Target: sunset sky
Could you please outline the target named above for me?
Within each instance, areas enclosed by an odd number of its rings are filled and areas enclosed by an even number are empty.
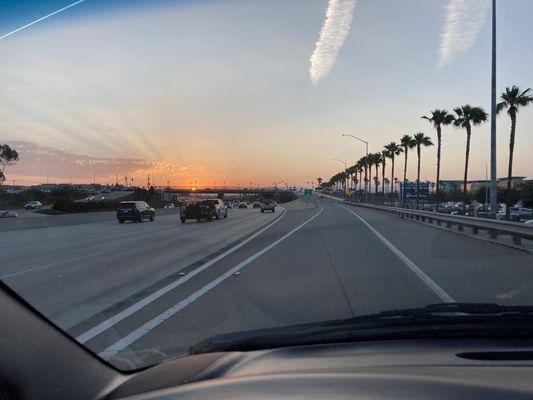
[[[488,0],[228,0],[224,1],[204,0],[87,0],[0,40],[0,142],[10,143],[21,150],[21,162],[7,171],[8,182],[37,183],[47,179],[54,182],[85,181],[112,182],[127,175],[144,184],[148,172],[161,184],[186,185],[195,181],[204,186],[216,183],[267,185],[281,179],[301,185],[319,176],[327,179],[342,167],[331,158],[355,162],[364,152],[363,145],[340,135],[345,132],[368,139],[372,152],[407,133],[422,131],[435,138],[433,128],[420,117],[434,108],[451,108],[468,103],[490,109],[490,28]],[[506,85],[533,87],[532,15],[533,0],[505,0],[499,2],[499,91]],[[65,0],[11,0],[0,3],[0,36],[73,3]],[[519,114],[514,174],[533,177],[533,106]],[[449,127],[444,130],[442,179],[460,179],[463,172],[465,132]],[[470,178],[484,178],[489,152],[489,123],[473,131]],[[509,128],[508,116],[498,117],[499,175],[506,175]],[[435,148],[423,152],[423,179],[435,179]],[[415,157],[411,157],[410,176],[415,174]]]

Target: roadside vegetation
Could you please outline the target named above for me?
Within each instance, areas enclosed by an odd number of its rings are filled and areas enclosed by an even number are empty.
[[[453,113],[443,109],[433,109],[429,115],[421,117],[432,125],[436,134],[437,157],[435,190],[431,195],[429,199],[435,203],[437,212],[441,202],[454,201],[463,202],[464,207],[473,201],[485,202],[485,190],[481,189],[477,192],[468,192],[468,181],[469,161],[471,148],[471,136],[475,127],[487,122],[489,115],[483,108],[467,104],[454,108]],[[341,187],[363,192],[374,192],[374,196],[379,196],[379,188],[381,184],[381,195],[385,197],[386,187],[390,197],[399,196],[394,187],[400,182],[395,176],[394,170],[397,159],[403,152],[403,178],[401,182],[408,183],[407,174],[407,163],[410,150],[416,150],[418,165],[415,183],[417,183],[417,207],[419,202],[418,195],[418,189],[420,182],[420,160],[424,147],[433,145],[433,141],[422,132],[402,135],[398,146],[395,141],[385,145],[383,151],[368,154],[360,159],[353,165],[331,177],[326,183],[320,178],[319,186],[326,188]],[[501,93],[497,109],[498,114],[506,110],[510,119],[511,127],[509,139],[507,185],[506,190],[498,189],[498,199],[506,202],[506,213],[509,220],[511,205],[521,200],[525,206],[532,206],[532,183],[526,183],[522,187],[512,188],[511,180],[513,171],[514,151],[517,127],[517,115],[519,110],[533,103],[533,96],[530,88],[523,90],[513,85]],[[440,176],[441,172],[442,143],[446,138],[446,129],[449,125],[465,131],[465,152],[463,182],[461,192],[450,192],[441,190]],[[390,169],[386,171],[387,159],[391,160]],[[380,181],[379,168],[382,168]]]

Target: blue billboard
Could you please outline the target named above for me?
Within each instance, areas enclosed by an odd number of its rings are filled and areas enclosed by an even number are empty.
[[[402,182],[400,186],[401,194],[404,199],[417,199],[417,182],[410,182],[404,183]],[[420,182],[419,187],[419,199],[425,200],[429,198],[429,192],[430,182]]]

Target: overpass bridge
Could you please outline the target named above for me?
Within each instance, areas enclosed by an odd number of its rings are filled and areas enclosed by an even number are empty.
[[[209,194],[214,195],[218,198],[223,200],[226,195],[237,195],[241,196],[248,195],[258,195],[270,198],[274,198],[279,197],[279,192],[283,189],[277,188],[250,188],[236,187],[202,188],[192,188],[165,188],[161,190],[161,196],[163,201],[171,201],[177,197],[184,196],[192,196],[198,194],[208,195]]]

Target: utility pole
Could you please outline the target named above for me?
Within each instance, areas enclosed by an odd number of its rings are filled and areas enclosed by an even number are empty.
[[[487,206],[488,202],[488,192],[489,188],[488,179],[488,166],[486,162],[485,165],[485,207]]]
[[[491,172],[490,195],[490,214],[492,218],[496,218],[497,210],[497,151],[496,102],[496,54],[497,49],[496,42],[496,0],[492,0],[492,58],[491,101],[491,143],[490,166]]]

